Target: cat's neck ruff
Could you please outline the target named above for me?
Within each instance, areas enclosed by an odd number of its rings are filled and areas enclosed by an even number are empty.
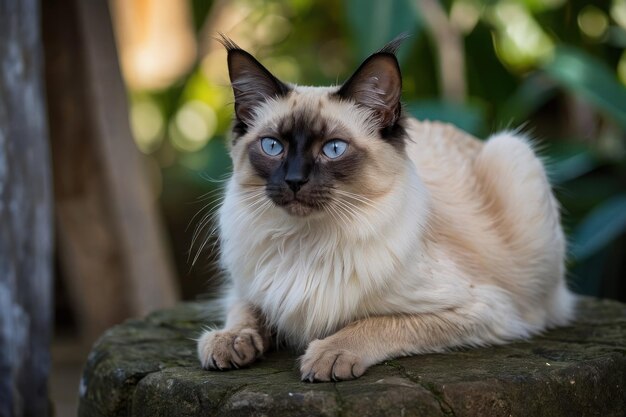
[[[220,214],[223,266],[230,271],[235,296],[248,301],[260,308],[270,323],[293,344],[300,345],[324,336],[351,321],[375,313],[365,300],[385,291],[394,274],[405,274],[403,269],[412,264],[409,260],[419,250],[428,217],[429,195],[418,177],[413,163],[406,158],[403,171],[386,194],[375,201],[360,206],[352,215],[329,212],[309,218],[292,216],[279,207],[266,205],[266,199],[261,195],[255,200],[236,182],[236,178],[231,179]]]

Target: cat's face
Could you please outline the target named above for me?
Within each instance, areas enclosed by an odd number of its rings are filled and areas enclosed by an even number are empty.
[[[303,87],[287,85],[277,79],[250,55],[229,41],[223,40],[228,52],[229,73],[235,96],[236,121],[233,130],[231,153],[234,165],[234,178],[244,190],[264,190],[263,196],[288,213],[295,216],[330,215],[339,221],[359,211],[364,212],[391,189],[405,159],[404,147],[406,134],[402,125],[400,98],[401,78],[394,52],[395,44],[368,58],[348,81],[339,87]]]

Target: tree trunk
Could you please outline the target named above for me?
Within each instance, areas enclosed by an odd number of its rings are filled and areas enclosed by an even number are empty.
[[[39,3],[35,0],[0,0],[0,148],[0,416],[48,416],[47,378],[50,364],[49,349],[51,331],[52,235],[51,174],[43,90]]]
[[[53,166],[58,250],[62,271],[84,341],[90,343],[107,328],[132,316],[142,316],[156,308],[173,305],[178,297],[176,277],[163,233],[157,199],[152,193],[142,157],[135,146],[130,131],[126,91],[121,78],[107,0],[46,0],[42,5],[47,93]]]

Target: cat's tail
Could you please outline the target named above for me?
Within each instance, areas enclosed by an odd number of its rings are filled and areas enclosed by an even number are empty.
[[[572,302],[565,287],[565,267],[566,241],[560,223],[559,205],[552,192],[544,166],[533,150],[530,140],[521,134],[513,132],[502,132],[489,138],[477,156],[475,162],[475,170],[485,193],[489,207],[504,245],[510,249],[511,259],[506,261],[516,270],[510,273],[523,278],[523,282],[517,282],[520,288],[529,290],[527,295],[539,302],[555,302],[561,306],[548,321],[564,322],[570,313]],[[553,300],[554,295],[560,293],[559,300]]]

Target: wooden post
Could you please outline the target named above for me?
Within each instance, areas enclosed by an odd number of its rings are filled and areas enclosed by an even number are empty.
[[[42,3],[48,101],[55,184],[56,216],[62,269],[85,339],[92,340],[105,329],[127,317],[143,315],[157,308],[173,305],[178,297],[175,276],[160,221],[156,198],[152,193],[143,161],[131,138],[126,92],[121,78],[107,0],[48,0]]]
[[[50,364],[49,349],[51,331],[52,253],[52,206],[51,175],[44,101],[39,4],[38,0],[0,0],[0,317],[0,417],[48,416],[47,379]]]

